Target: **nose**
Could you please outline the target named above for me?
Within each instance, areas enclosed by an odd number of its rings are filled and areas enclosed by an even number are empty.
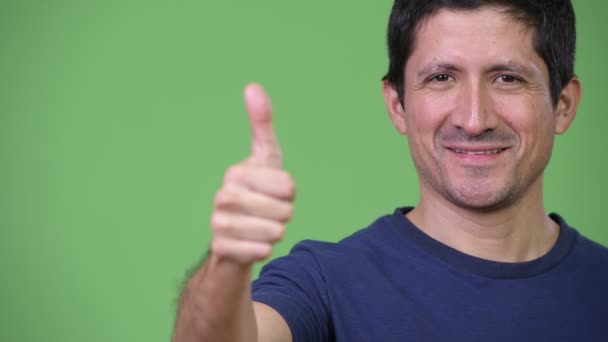
[[[490,92],[481,82],[471,81],[462,87],[456,110],[452,114],[452,121],[453,125],[462,130],[469,136],[477,136],[487,131],[494,130],[498,123],[498,119],[493,111],[492,100]]]

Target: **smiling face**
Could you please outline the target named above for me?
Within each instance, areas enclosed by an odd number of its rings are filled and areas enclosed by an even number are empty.
[[[384,93],[391,118],[400,132],[408,135],[410,149],[420,178],[422,199],[438,195],[460,207],[478,209],[494,209],[512,204],[533,188],[541,192],[540,180],[551,154],[555,133],[564,133],[573,119],[580,94],[580,86],[577,79],[570,82],[563,91],[556,106],[552,103],[547,66],[533,48],[533,31],[496,7],[483,7],[476,10],[466,11],[440,10],[425,20],[417,33],[415,49],[405,65],[404,90],[404,109],[399,102],[398,95],[392,86],[385,82]]]

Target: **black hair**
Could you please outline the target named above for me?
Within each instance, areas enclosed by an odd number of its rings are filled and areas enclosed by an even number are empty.
[[[574,63],[576,39],[575,22],[575,14],[570,0],[395,0],[392,9],[389,21],[387,35],[389,62],[389,69],[383,79],[391,84],[397,91],[402,105],[404,104],[404,68],[415,47],[416,41],[416,35],[421,24],[424,20],[442,8],[458,10],[472,10],[487,6],[499,6],[504,8],[506,13],[533,30],[533,45],[536,51],[544,61],[548,69],[551,95],[553,106],[557,104],[560,94],[563,89],[574,76]]]

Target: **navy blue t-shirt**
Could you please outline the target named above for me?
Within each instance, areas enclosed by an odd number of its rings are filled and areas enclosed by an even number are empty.
[[[337,243],[306,241],[297,244],[287,256],[272,261],[263,268],[259,278],[253,284],[253,299],[271,306],[281,314],[289,325],[295,342],[313,342],[335,341],[339,342],[446,341],[535,341],[565,341],[608,342],[608,249],[582,236],[555,213],[550,216],[560,225],[559,239],[546,255],[528,262],[514,263],[495,262],[467,255],[433,239],[414,226],[404,215],[409,209],[403,208],[390,215],[382,217],[369,226]]]

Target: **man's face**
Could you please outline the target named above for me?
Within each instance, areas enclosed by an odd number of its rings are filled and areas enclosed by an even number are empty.
[[[550,158],[555,133],[561,133],[566,130],[574,115],[561,115],[569,107],[560,101],[555,108],[552,103],[547,66],[533,48],[533,32],[495,7],[484,7],[473,11],[441,10],[424,21],[417,34],[415,48],[405,67],[404,109],[395,108],[394,97],[388,96],[386,101],[393,120],[400,131],[408,135],[410,150],[420,177],[422,196],[438,195],[461,207],[483,209],[503,207],[514,202],[535,185],[540,191],[541,175]],[[385,96],[394,88],[385,86]]]

